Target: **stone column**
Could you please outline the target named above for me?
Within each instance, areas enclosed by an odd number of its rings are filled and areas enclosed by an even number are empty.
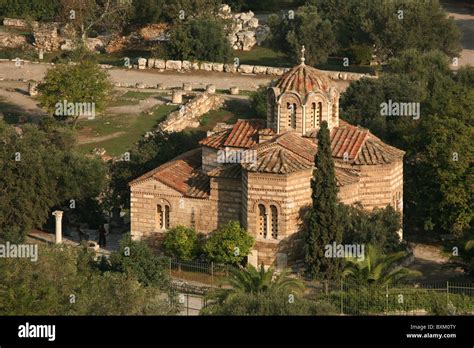
[[[172,95],[172,103],[175,104],[181,104],[182,102],[182,92],[179,90],[173,90]]]
[[[52,215],[55,216],[56,219],[55,224],[55,243],[57,244],[61,244],[62,242],[62,221],[63,211],[56,210],[58,211],[54,211]]]
[[[231,87],[230,90],[230,94],[233,95],[238,95],[239,93],[239,87]]]

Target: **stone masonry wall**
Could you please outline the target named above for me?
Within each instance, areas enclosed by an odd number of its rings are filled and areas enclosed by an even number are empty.
[[[168,115],[166,119],[158,125],[158,131],[178,132],[188,127],[195,127],[199,126],[199,118],[203,115],[211,110],[217,109],[223,106],[224,102],[223,98],[216,94],[204,93],[197,96],[186,104],[182,105],[178,110]]]

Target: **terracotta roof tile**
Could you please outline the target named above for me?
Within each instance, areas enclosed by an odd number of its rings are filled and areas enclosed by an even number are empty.
[[[275,87],[279,88],[281,93],[293,91],[296,92],[302,96],[306,96],[309,92],[316,91],[328,91],[332,84],[327,74],[310,66],[301,63],[300,65],[296,66],[283,75],[276,83]]]
[[[266,121],[261,119],[239,119],[232,129],[219,132],[212,135],[200,141],[200,144],[206,146],[217,149],[226,147],[249,148],[258,144],[258,134],[261,132],[267,136],[275,133],[271,130],[266,128]]]
[[[241,166],[238,164],[233,164],[229,165],[224,165],[220,167],[214,169],[207,173],[210,177],[214,177],[235,178],[240,178],[241,176]]]
[[[200,171],[202,155],[201,149],[199,148],[187,152],[166,163],[138,178],[131,182],[130,187],[146,179],[152,178],[172,188],[186,196],[197,198],[208,198],[210,191],[209,177]]]
[[[242,164],[243,167],[248,170],[254,172],[261,172],[277,174],[286,174],[312,168],[313,164],[303,158],[279,145],[277,145],[259,152],[257,156],[257,163],[250,163]]]

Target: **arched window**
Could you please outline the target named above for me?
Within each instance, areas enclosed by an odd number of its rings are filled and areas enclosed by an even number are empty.
[[[277,239],[278,237],[278,211],[276,207],[277,206],[272,205],[270,206],[271,214],[271,235],[273,239]]]
[[[315,104],[316,111],[315,109],[314,126],[315,128],[319,128],[322,118],[322,103],[320,102],[318,102],[316,106]]]
[[[165,221],[164,225],[166,229],[169,229],[170,227],[170,208],[167,204],[165,207]]]
[[[287,103],[288,115],[288,127],[294,129],[296,129],[296,116],[297,108],[296,103],[290,104],[291,103]]]
[[[167,205],[157,205],[156,218],[156,227],[158,230],[169,229],[170,223],[170,216],[169,211],[170,213],[170,207]]]
[[[258,232],[260,237],[267,238],[267,216],[265,207],[263,204],[259,204],[258,207]]]
[[[157,205],[156,220],[156,228],[159,230],[163,229],[163,220],[164,216],[163,213],[164,213],[161,205]]]

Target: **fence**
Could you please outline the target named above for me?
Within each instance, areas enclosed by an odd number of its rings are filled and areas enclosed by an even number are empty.
[[[451,282],[432,284],[408,284],[394,286],[369,284],[346,279],[331,281],[303,280],[306,286],[304,297],[318,301],[322,301],[332,304],[336,312],[342,315],[447,315],[451,314],[464,315],[474,315],[474,283],[455,283]],[[206,303],[205,296],[207,292],[213,288],[227,287],[226,277],[233,266],[193,261],[182,261],[174,259],[167,259],[170,276],[174,284],[174,294],[178,296],[177,301],[182,309],[180,313],[188,315],[196,315]]]
[[[341,315],[425,315],[429,314],[438,315],[474,315],[474,287],[472,283],[451,283],[400,285],[393,286],[387,285],[378,285],[356,282],[345,279],[335,281],[311,282],[307,284],[308,291],[306,295],[310,298],[331,303]]]

